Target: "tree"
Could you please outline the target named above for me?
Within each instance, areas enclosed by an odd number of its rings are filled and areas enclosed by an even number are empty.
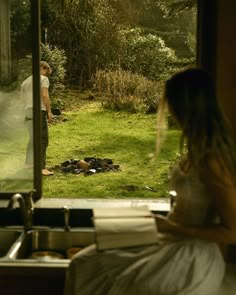
[[[62,6],[55,9],[54,2],[56,1],[47,0],[47,4],[50,12],[47,17],[48,38],[48,42],[64,49],[67,57],[67,81],[79,82],[80,86],[85,86],[89,81],[98,68],[105,68],[111,66],[118,57],[117,49],[119,48],[119,43],[117,35],[118,29],[117,15],[107,0],[82,0],[78,1],[72,0],[61,3]]]
[[[10,12],[11,18],[11,33],[12,51],[13,57],[16,58],[22,57],[30,52],[31,52],[32,48],[31,39],[32,41],[31,22],[31,18],[30,1],[18,0],[11,0],[11,14]]]
[[[197,7],[197,0],[160,0],[158,4],[163,11],[165,11],[166,15],[166,16],[170,16],[174,14],[177,14],[185,10],[189,10]]]
[[[128,43],[123,48],[125,35],[122,36],[122,43],[120,39],[122,32],[132,30],[141,29],[140,40],[146,40],[142,43],[135,42],[136,48],[146,48],[142,55],[141,50],[139,55],[143,61],[139,72],[142,72],[153,77],[154,69],[152,66],[151,58],[147,59],[148,51],[154,60],[153,51],[148,49],[150,44],[152,49],[156,46],[156,49],[162,43],[157,40],[162,40],[166,47],[175,51],[177,57],[193,58],[195,53],[195,46],[194,41],[196,20],[194,11],[186,11],[180,4],[184,2],[189,2],[191,0],[168,0],[164,1],[154,0],[63,0],[59,1],[49,0],[42,0],[42,25],[46,32],[44,40],[51,45],[55,45],[60,49],[64,49],[67,57],[67,81],[82,86],[88,86],[91,78],[96,71],[108,68],[116,68],[122,64],[126,68],[124,60],[129,61],[129,66],[133,58],[134,50],[126,50]],[[169,16],[167,21],[167,11],[174,2],[178,2],[178,13]],[[166,67],[159,66],[157,72]],[[190,3],[185,5],[190,8]]]

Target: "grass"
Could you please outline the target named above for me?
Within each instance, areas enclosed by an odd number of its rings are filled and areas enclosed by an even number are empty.
[[[50,126],[50,141],[47,156],[47,167],[58,165],[68,159],[81,159],[92,156],[103,158],[111,158],[115,164],[120,165],[120,170],[115,172],[98,173],[90,176],[79,175],[68,173],[63,173],[59,170],[55,170],[55,175],[43,178],[43,196],[53,198],[104,198],[108,199],[143,198],[157,198],[166,196],[169,166],[175,160],[178,149],[178,140],[179,132],[176,130],[169,130],[161,153],[156,161],[151,156],[155,150],[156,115],[136,114],[131,114],[124,112],[113,112],[103,109],[100,102],[95,100],[92,101],[80,100],[76,96],[71,102],[71,96],[68,96],[68,106],[63,114],[67,120],[59,122]]]

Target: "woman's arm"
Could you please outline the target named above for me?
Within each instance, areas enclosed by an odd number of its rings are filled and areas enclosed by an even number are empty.
[[[221,222],[220,224],[213,225],[205,227],[206,226],[186,226],[179,224],[167,219],[160,215],[155,215],[157,223],[158,229],[161,232],[165,232],[181,234],[194,238],[212,241],[225,244],[236,244],[236,187],[226,170],[213,158],[207,160],[208,165],[207,169],[203,164],[200,170],[201,179],[205,186],[217,213],[220,218]]]
[[[197,226],[185,226],[167,219],[167,218],[161,215],[155,213],[154,217],[155,217],[159,233],[160,232],[164,232],[183,235],[197,239],[199,239],[211,241],[218,243],[227,244],[232,244],[236,243],[236,236],[235,238],[236,233],[230,229],[221,224],[217,225],[214,225],[206,227],[202,226],[203,227]]]

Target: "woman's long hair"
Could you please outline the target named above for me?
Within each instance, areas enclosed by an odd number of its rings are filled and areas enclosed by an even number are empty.
[[[160,113],[163,113],[164,106],[167,106],[169,110],[181,128],[182,132],[180,143],[180,148],[181,154],[185,143],[188,154],[188,159],[191,165],[197,166],[200,162],[209,152],[215,154],[221,166],[226,167],[231,174],[236,176],[236,156],[235,141],[231,127],[221,110],[216,95],[214,85],[208,74],[204,70],[195,68],[196,69],[188,69],[173,75],[170,79],[166,81],[164,94],[162,104],[160,107]]]

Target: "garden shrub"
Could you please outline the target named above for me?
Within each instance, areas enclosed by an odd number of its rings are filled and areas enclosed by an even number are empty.
[[[52,70],[52,72],[49,79],[50,79],[50,88],[49,88],[51,100],[52,100],[52,106],[56,107],[57,106],[62,106],[62,102],[61,98],[64,88],[64,83],[63,85],[65,74],[65,70],[66,58],[64,50],[60,50],[55,46],[51,46],[48,44],[41,44],[41,60],[43,60],[47,62],[50,66]]]
[[[52,72],[49,78],[50,82],[50,86],[49,90],[52,108],[62,108],[64,104],[63,101],[62,96],[64,88],[65,87],[63,83],[64,82],[65,70],[66,57],[63,50],[58,49],[57,47],[53,47],[48,44],[41,44],[41,60],[47,61],[52,70]],[[25,79],[32,74],[32,55],[27,55],[18,61],[18,66],[19,70],[18,77],[18,87]]]
[[[138,73],[152,80],[162,80],[165,75],[169,72],[169,65],[177,60],[174,50],[166,46],[162,38],[152,34],[145,34],[142,29],[138,28],[130,28],[128,29],[124,29],[120,31],[120,35],[121,43],[124,49],[123,55],[121,59],[121,67],[134,73]]]
[[[64,83],[65,69],[66,57],[63,50],[58,49],[57,47],[53,47],[47,44],[41,44],[41,59],[47,62],[50,66],[52,70],[50,77],[50,87],[49,89],[51,98],[60,97],[64,88]],[[23,80],[32,74],[32,55],[27,55],[18,61],[18,65],[19,71],[18,76],[18,80],[19,86],[23,81]]]
[[[131,112],[156,112],[158,106],[161,89],[160,83],[156,81],[152,81],[141,75],[119,69],[117,70],[108,70],[106,71],[98,70],[94,76],[93,79],[94,90],[103,95],[104,99],[103,103],[104,107],[114,110],[125,110]]]

